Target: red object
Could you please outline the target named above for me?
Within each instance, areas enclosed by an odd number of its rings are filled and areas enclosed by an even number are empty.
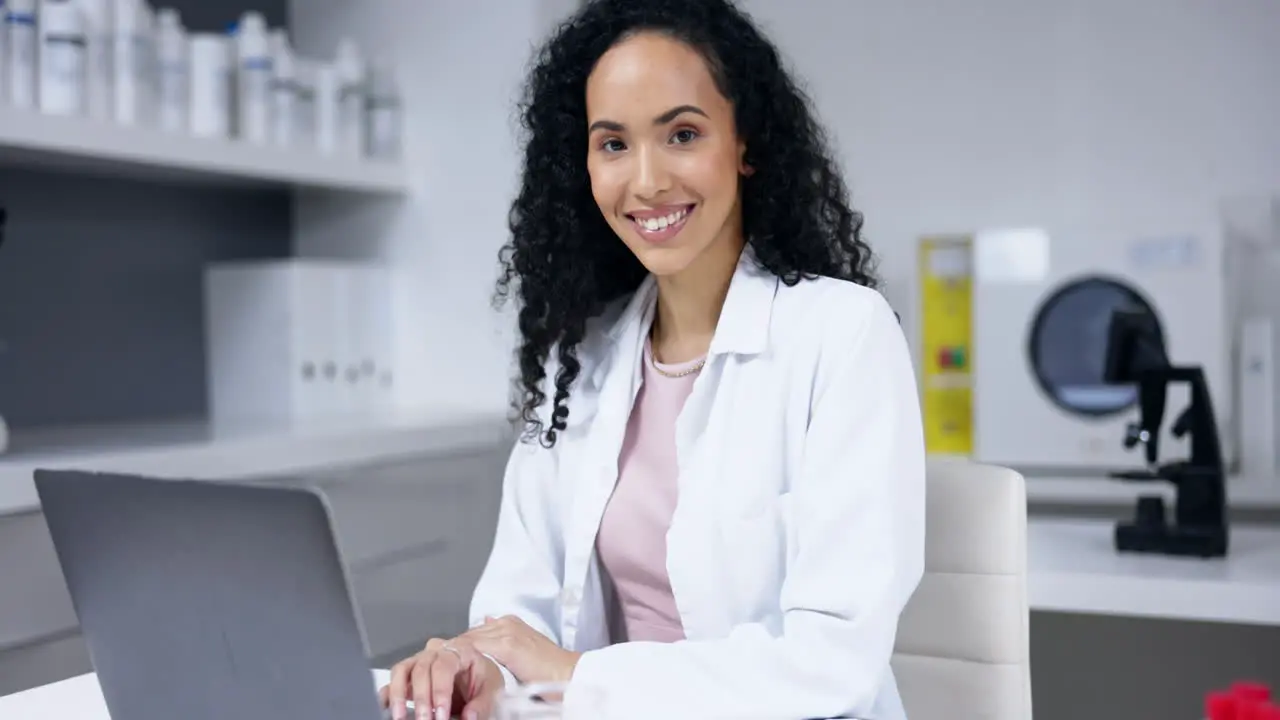
[[[1240,720],[1237,715],[1238,698],[1232,693],[1225,691],[1214,691],[1207,696],[1205,706],[1207,720]]]
[[[1231,689],[1231,693],[1237,697],[1242,699],[1265,703],[1271,699],[1270,689],[1266,684],[1258,682],[1246,681],[1240,681],[1232,684]]]
[[[1237,698],[1238,703],[1234,720],[1273,720],[1280,713],[1280,709],[1268,702]]]
[[[1206,696],[1205,709],[1208,720],[1280,720],[1280,708],[1271,702],[1271,692],[1269,687],[1263,683],[1248,681],[1239,681],[1232,684],[1229,690],[1222,690],[1211,692]]]

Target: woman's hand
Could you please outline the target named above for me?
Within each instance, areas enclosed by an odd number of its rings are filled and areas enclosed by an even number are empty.
[[[484,624],[474,628],[462,636],[471,642],[475,650],[491,657],[505,667],[522,683],[549,682],[569,682],[581,654],[563,649],[515,616],[505,616],[501,618],[487,618]]]
[[[491,716],[495,697],[505,686],[504,677],[495,663],[483,655],[465,636],[448,641],[433,639],[416,655],[398,663],[392,668],[390,683],[381,689],[380,697],[384,707],[389,707],[395,720],[405,720],[407,699],[414,702],[417,720],[448,720],[458,709],[465,720],[481,720]]]

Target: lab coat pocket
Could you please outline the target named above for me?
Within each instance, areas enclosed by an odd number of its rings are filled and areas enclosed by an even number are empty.
[[[735,605],[736,615],[743,622],[762,622],[780,631],[780,595],[789,550],[791,499],[788,493],[761,503],[753,503],[747,508],[726,508],[720,519],[720,528],[726,585],[725,602]]]

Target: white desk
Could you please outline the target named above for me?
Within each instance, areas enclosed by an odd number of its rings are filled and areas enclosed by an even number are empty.
[[[90,673],[0,698],[0,718],[16,720],[112,720],[107,711],[101,691],[95,675]],[[389,681],[389,670],[372,670],[373,682],[371,687],[374,692]]]
[[[1280,529],[1232,528],[1229,557],[1221,560],[1118,553],[1112,547],[1112,522],[1031,519],[1028,529],[1028,591],[1031,610],[1090,613],[1106,615],[1280,626]]]
[[[1029,524],[1028,587],[1031,610],[1245,624],[1280,626],[1280,530],[1233,529],[1231,555],[1222,561],[1143,555],[1120,555],[1112,549],[1111,523],[1098,521],[1063,521],[1032,518]],[[108,720],[95,676],[90,674],[0,698],[0,718],[30,720]],[[385,671],[374,671],[377,685],[387,682]]]

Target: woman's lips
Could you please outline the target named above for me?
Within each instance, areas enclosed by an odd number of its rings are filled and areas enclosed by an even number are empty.
[[[639,235],[648,242],[659,243],[668,241],[677,236],[686,224],[696,206],[691,204],[678,207],[667,212],[653,211],[649,210],[643,212],[631,213],[627,215]]]

